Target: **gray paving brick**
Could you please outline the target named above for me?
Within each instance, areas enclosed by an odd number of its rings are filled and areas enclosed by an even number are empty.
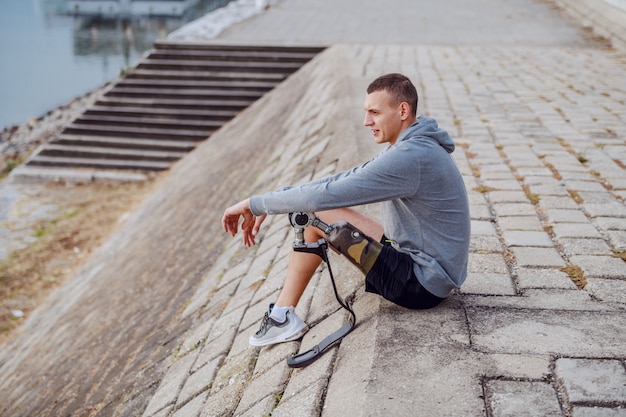
[[[626,230],[626,222],[623,218],[617,217],[595,217],[594,221],[601,229],[606,230],[622,230],[622,231]]]
[[[602,192],[596,191],[575,191],[583,202],[583,206],[588,205],[593,205],[612,204],[616,202],[615,197],[613,194],[606,191]]]
[[[470,252],[502,252],[502,244],[497,236],[472,235],[470,242]]]
[[[584,203],[583,206],[585,210],[590,216],[594,218],[599,217],[607,217],[626,218],[626,207],[623,203],[617,202],[609,202],[611,203],[600,204],[588,203]]]
[[[557,376],[564,384],[570,403],[587,405],[583,403],[622,403],[626,397],[626,369],[622,361],[616,360],[559,358],[556,362],[555,372]]]
[[[601,239],[560,238],[559,242],[563,249],[566,255],[570,256],[579,255],[611,255],[611,249],[605,241]]]
[[[472,307],[467,310],[473,342],[477,348],[485,352],[503,353],[550,354],[557,352],[566,356],[588,356],[621,357],[623,344],[626,337],[614,320],[622,316],[623,312],[589,311],[574,311],[557,314],[550,310],[518,309],[506,310],[495,316],[490,308],[485,309]],[[570,324],[574,321],[578,324],[574,329]],[[585,340],[584,344],[578,343],[577,340]]]
[[[560,223],[553,225],[552,229],[558,239],[563,238],[600,238],[602,237],[596,228],[589,222],[585,223]]]
[[[221,363],[222,357],[217,357],[204,365],[188,377],[183,386],[177,400],[177,406],[180,404],[184,404],[194,398],[198,397],[203,393],[208,393],[214,380],[218,367]]]
[[[495,379],[500,378],[505,375],[510,378],[526,380],[530,379],[539,380],[543,380],[550,374],[551,358],[546,355],[522,355],[500,354],[487,354],[481,359],[487,363],[483,371],[483,376],[489,379]]]
[[[484,273],[470,272],[460,291],[464,294],[500,295],[515,295],[516,293],[515,287],[509,274]]]
[[[527,216],[512,216],[502,217],[498,219],[498,224],[502,230],[511,230],[534,231],[540,231],[544,230],[543,226],[541,222],[537,216],[533,215]]]
[[[558,417],[562,416],[561,411],[554,388],[548,384],[544,382],[508,381],[489,381],[486,385],[491,410],[494,417],[533,417],[537,416],[552,417]]]
[[[469,260],[468,271],[478,273],[493,273],[506,274],[508,273],[508,269],[502,254],[488,254],[470,253]]]
[[[626,262],[614,257],[607,256],[577,255],[570,258],[571,263],[579,266],[587,277],[600,278],[607,278],[624,279],[626,276]]]
[[[313,417],[321,415],[323,394],[326,387],[325,381],[318,380],[314,382],[294,396],[286,398],[284,397],[272,413],[272,417],[288,417],[292,416]]]
[[[504,231],[503,236],[506,244],[511,247],[514,246],[543,247],[553,247],[553,243],[549,235],[545,232],[531,231]]]
[[[250,382],[241,399],[235,413],[240,414],[246,411],[265,398],[269,396],[277,396],[281,395],[287,383],[290,372],[290,368],[285,364],[278,364],[275,366],[271,367],[265,372],[261,374],[257,374]]]
[[[566,180],[565,183],[568,189],[574,190],[578,192],[582,192],[582,191],[603,193],[607,191],[606,190],[601,183],[596,180],[583,181],[581,180]]]
[[[605,302],[626,304],[626,280],[618,279],[587,278],[587,284],[585,289],[597,299]]]
[[[608,231],[607,234],[609,238],[609,240],[614,249],[622,250],[626,249],[626,231],[620,231],[622,230],[618,231]]]
[[[479,235],[495,236],[497,235],[495,227],[493,222],[487,221],[471,221],[471,230],[472,236]]]
[[[492,218],[492,215],[488,207],[483,205],[471,205],[470,208],[470,213],[471,219],[476,220],[488,220]]]
[[[587,223],[590,221],[585,214],[581,210],[577,209],[543,209],[548,218],[548,221],[552,223]]]
[[[203,409],[204,403],[207,397],[207,392],[198,395],[172,414],[172,417],[198,417]]]
[[[547,269],[543,268],[539,269],[519,268],[517,271],[517,284],[520,289],[538,288],[549,289],[547,288],[564,289],[575,289],[576,286],[566,273],[555,269]]]
[[[578,206],[570,196],[563,196],[545,195],[541,195],[539,205],[543,208],[549,209],[572,210],[581,210]]]
[[[493,208],[496,214],[501,217],[512,216],[529,216],[536,215],[536,211],[533,205],[529,203],[493,203]]]
[[[191,353],[186,355],[174,362],[163,379],[158,389],[150,401],[143,415],[146,417],[152,416],[167,406],[175,404],[180,390],[184,383],[187,379],[192,365],[197,356]]]
[[[626,408],[593,407],[580,407],[576,406],[572,408],[572,417],[626,417]]]
[[[517,266],[526,267],[560,267],[565,266],[565,262],[557,251],[553,248],[518,247],[512,247],[511,249],[516,259]]]
[[[278,400],[277,396],[271,395],[256,403],[253,407],[249,409],[242,414],[235,414],[239,417],[262,417],[271,416],[276,404]]]
[[[526,195],[523,191],[519,190],[520,191],[492,191],[487,193],[488,197],[491,202],[506,203],[518,202],[525,203],[529,201]]]

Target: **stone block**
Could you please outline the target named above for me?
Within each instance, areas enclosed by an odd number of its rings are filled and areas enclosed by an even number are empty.
[[[603,278],[626,279],[626,262],[616,257],[608,256],[577,255],[570,258],[571,263],[580,267],[583,271],[586,277],[597,278]]]
[[[553,248],[553,243],[549,235],[545,232],[533,231],[504,231],[503,236],[506,244],[511,247],[514,246],[539,247],[546,247]]]
[[[497,236],[475,235],[472,234],[470,241],[470,252],[478,252],[482,253],[489,252],[503,252],[502,244]]]
[[[500,217],[498,220],[498,224],[502,230],[511,230],[534,231],[544,231],[543,226],[539,218],[535,215],[530,215],[526,216],[514,216]]]
[[[240,414],[251,408],[260,401],[269,396],[275,396],[281,394],[287,384],[290,372],[290,368],[285,363],[279,363],[261,374],[257,374],[250,382],[247,386],[236,410],[235,414]]]
[[[585,290],[587,291],[599,300],[611,303],[618,303],[626,306],[626,280],[622,279],[587,278],[587,283]]]
[[[590,216],[594,218],[599,217],[607,217],[626,218],[626,206],[622,203],[616,201],[609,203],[584,203],[583,206],[585,210]]]
[[[483,221],[475,220],[471,222],[471,230],[472,236],[477,235],[493,236],[497,236],[497,234],[494,223],[490,221]]]
[[[494,417],[534,417],[538,416],[547,417],[562,417],[560,405],[557,399],[556,392],[552,386],[544,382],[511,381],[501,380],[494,380],[486,382],[485,387],[488,401]]]
[[[557,238],[558,239],[571,237],[580,238],[601,238],[602,236],[594,226],[589,222],[585,223],[560,223],[553,225],[552,229]]]
[[[560,238],[559,241],[565,253],[570,256],[579,255],[612,255],[611,249],[603,239],[585,238]]]
[[[477,307],[471,306],[466,309],[474,347],[484,352],[505,353],[512,354],[516,353],[545,355],[556,354],[568,356],[582,356],[623,357],[623,347],[626,343],[626,334],[623,330],[623,311],[575,311],[540,309],[525,309],[517,307],[512,309],[500,308],[496,310],[490,307]]]
[[[507,274],[508,270],[503,254],[493,254],[471,253],[469,255],[468,272],[483,273],[488,273]]]
[[[152,397],[143,415],[144,417],[148,417],[153,415],[157,412],[169,405],[175,404],[181,388],[189,376],[191,368],[196,358],[197,354],[191,353],[184,356],[173,363],[162,380],[157,391]]]
[[[466,280],[459,291],[464,294],[498,295],[515,295],[516,291],[512,280],[509,274],[484,273],[470,272]]]
[[[626,250],[626,231],[619,230],[621,231],[608,231],[607,233],[610,242],[613,248],[620,250]],[[626,219],[622,220],[626,223]]]
[[[200,393],[194,397],[188,402],[174,413],[171,417],[195,417],[199,416],[203,408],[206,399],[208,395],[207,391]]]
[[[622,403],[626,397],[626,369],[620,360],[559,358],[556,362],[555,371],[557,377],[562,381],[568,396],[569,402],[573,404],[596,403]]]
[[[589,220],[585,214],[581,210],[577,209],[544,209],[544,211],[547,215],[549,223],[588,223]]]
[[[565,266],[565,262],[557,251],[553,248],[516,247],[512,247],[512,251],[516,259],[516,264],[521,267],[536,267],[540,268],[549,267],[560,267]]]
[[[528,289],[532,288],[547,289],[576,289],[576,286],[566,273],[556,269],[550,269],[542,268],[538,269],[520,268],[517,271],[517,284],[519,289]]]
[[[532,204],[528,203],[494,203],[493,208],[496,213],[498,217],[515,216],[531,216],[537,214],[535,208]]]
[[[552,373],[550,371],[551,361],[548,355],[499,354],[485,354],[481,359],[483,366],[483,375],[488,378],[527,379],[543,380]]]

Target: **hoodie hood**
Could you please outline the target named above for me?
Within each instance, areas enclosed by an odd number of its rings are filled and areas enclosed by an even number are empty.
[[[449,153],[453,152],[455,148],[454,142],[446,131],[438,126],[436,120],[423,116],[419,116],[417,120],[400,134],[398,142],[405,140],[411,137],[426,137],[434,140]]]

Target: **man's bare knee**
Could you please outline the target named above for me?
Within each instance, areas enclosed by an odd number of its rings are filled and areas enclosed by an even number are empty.
[[[339,209],[317,212],[316,215],[323,221],[328,224],[331,224],[341,220],[346,221],[359,229],[367,235],[378,241],[382,237],[384,232],[381,224],[376,220],[366,215],[351,208],[339,208]]]

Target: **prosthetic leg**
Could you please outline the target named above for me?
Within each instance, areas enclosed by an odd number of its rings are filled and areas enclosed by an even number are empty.
[[[365,275],[370,271],[381,251],[382,244],[374,240],[346,221],[340,221],[329,225],[323,222],[313,213],[298,212],[289,214],[289,220],[295,231],[295,237],[292,248],[296,251],[317,254],[327,265],[336,299],[340,305],[350,313],[350,320],[337,330],[325,338],[318,344],[309,350],[286,359],[288,366],[294,368],[303,367],[317,360],[325,350],[348,334],[354,327],[356,323],[356,316],[350,305],[339,296],[327,253],[329,244],[337,251],[345,256]],[[304,241],[304,229],[309,226],[317,227],[325,233],[327,239],[321,239],[314,243],[308,243]]]

